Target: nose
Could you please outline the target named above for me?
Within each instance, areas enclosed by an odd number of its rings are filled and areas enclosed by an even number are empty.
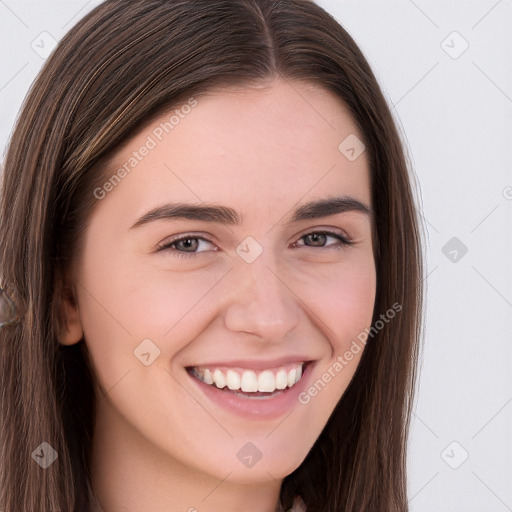
[[[265,252],[257,260],[250,264],[243,261],[238,262],[232,272],[232,280],[229,285],[230,292],[225,301],[225,327],[234,332],[246,332],[256,335],[266,341],[273,342],[279,342],[299,325],[302,310],[299,299],[295,294],[289,281],[276,270],[276,265],[272,258],[264,256]]]

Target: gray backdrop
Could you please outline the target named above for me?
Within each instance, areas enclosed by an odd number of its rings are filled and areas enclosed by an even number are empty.
[[[409,451],[409,488],[411,512],[512,512],[512,351],[510,342],[512,318],[512,153],[512,0],[469,1],[385,0],[319,0],[319,4],[332,13],[356,40],[368,58],[382,86],[403,133],[417,181],[417,192],[425,224],[427,304],[422,368]],[[4,149],[26,91],[55,43],[83,15],[101,2],[94,0],[0,0],[0,148]]]

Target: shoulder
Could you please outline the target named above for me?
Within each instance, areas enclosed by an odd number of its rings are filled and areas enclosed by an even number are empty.
[[[306,507],[303,500],[302,499],[299,495],[296,495],[294,499],[293,505],[289,512],[307,512]]]

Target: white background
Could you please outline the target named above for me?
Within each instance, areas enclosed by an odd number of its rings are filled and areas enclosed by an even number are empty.
[[[511,345],[512,297],[512,0],[489,1],[365,0],[322,0],[317,2],[334,15],[358,43],[372,65],[404,135],[416,177],[426,233],[427,283],[426,329],[419,391],[411,434],[409,457],[409,492],[411,512],[512,512],[512,350]],[[0,148],[4,149],[26,91],[39,70],[52,38],[59,40],[77,20],[100,2],[83,0],[40,1],[0,0]],[[455,236],[454,246],[445,246]],[[462,254],[463,243],[468,253]]]

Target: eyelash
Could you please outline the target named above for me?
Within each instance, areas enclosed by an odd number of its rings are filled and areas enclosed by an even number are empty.
[[[182,241],[194,239],[197,240],[202,240],[211,243],[211,241],[201,236],[190,235],[186,235],[175,239],[168,243],[157,246],[157,252],[166,251],[172,252],[174,256],[181,258],[187,258],[194,257],[202,253],[181,251],[171,247],[174,246],[173,245]],[[354,242],[341,235],[340,233],[328,230],[322,230],[320,231],[315,231],[309,232],[301,236],[299,240],[300,240],[311,235],[327,235],[338,239],[342,246],[353,246]],[[316,248],[327,250],[336,250],[343,247],[338,246],[336,247],[318,247]],[[315,246],[303,246],[309,248],[315,248]]]

